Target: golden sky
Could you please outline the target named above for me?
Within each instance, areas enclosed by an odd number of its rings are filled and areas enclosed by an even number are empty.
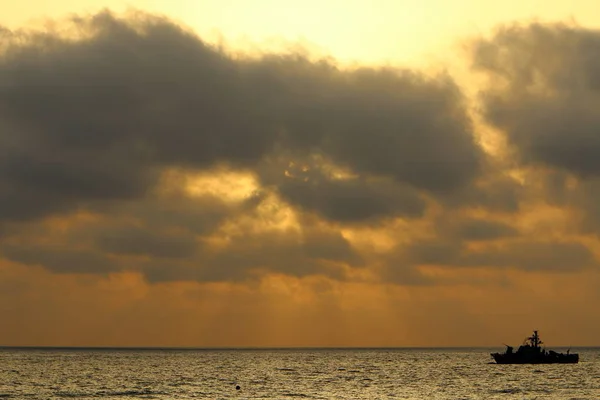
[[[548,345],[600,345],[600,289],[600,31],[595,2],[435,0],[407,1],[287,1],[101,0],[0,2],[0,170],[0,345],[111,346],[493,346],[519,342],[534,329],[539,329]]]

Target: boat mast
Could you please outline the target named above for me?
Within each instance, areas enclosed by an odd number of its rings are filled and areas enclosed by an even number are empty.
[[[543,343],[539,338],[538,331],[536,330],[535,329],[534,334],[530,339],[532,344],[534,348],[539,349],[541,344]]]

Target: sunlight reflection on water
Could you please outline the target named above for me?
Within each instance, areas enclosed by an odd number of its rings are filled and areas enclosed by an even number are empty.
[[[177,399],[200,398],[223,399],[378,399],[385,398],[408,399],[600,399],[600,349],[578,349],[582,362],[572,365],[492,365],[489,354],[493,349],[318,349],[276,350],[178,350],[0,349],[0,398],[62,399],[67,398],[94,399]]]

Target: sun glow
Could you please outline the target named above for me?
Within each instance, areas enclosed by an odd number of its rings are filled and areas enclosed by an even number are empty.
[[[259,188],[258,182],[254,176],[250,174],[241,172],[222,170],[224,171],[212,171],[208,173],[193,173],[186,176],[184,185],[187,193],[192,196],[200,196],[211,195],[223,200],[238,202],[247,199],[253,195]]]

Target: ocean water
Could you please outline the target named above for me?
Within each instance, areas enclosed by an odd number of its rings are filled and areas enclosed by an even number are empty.
[[[494,365],[488,353],[502,349],[301,349],[213,350],[75,349],[18,349],[0,348],[0,399],[292,399],[600,399],[600,348],[581,348],[571,350],[580,354],[580,363],[571,365]]]

